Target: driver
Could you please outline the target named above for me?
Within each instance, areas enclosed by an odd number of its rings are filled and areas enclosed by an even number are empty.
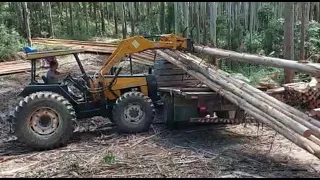
[[[47,73],[47,80],[49,84],[55,84],[59,83],[59,79],[62,79],[67,77],[70,73],[61,73],[57,71],[58,65],[58,63],[56,59],[55,59],[51,61],[50,60],[49,66],[50,68]]]

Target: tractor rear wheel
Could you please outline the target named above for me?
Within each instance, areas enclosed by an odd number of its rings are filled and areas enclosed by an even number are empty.
[[[21,100],[19,104],[16,108],[13,127],[14,129],[14,134],[17,136],[18,140],[33,148],[41,150],[57,148],[57,147],[65,145],[72,135],[74,130],[74,122],[76,119],[75,112],[72,105],[69,102],[69,101],[62,96],[56,93],[50,92],[37,92],[30,95]]]
[[[113,120],[116,125],[120,131],[130,133],[136,133],[146,131],[148,130],[155,116],[155,111],[154,106],[151,99],[147,96],[140,92],[127,92],[118,98],[113,108]]]

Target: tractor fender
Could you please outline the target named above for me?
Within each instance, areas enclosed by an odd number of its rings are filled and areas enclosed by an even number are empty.
[[[33,93],[43,91],[48,91],[57,93],[61,95],[65,98],[72,104],[77,104],[75,99],[68,93],[68,90],[66,85],[62,85],[56,84],[58,85],[53,84],[51,85],[29,85],[24,88],[23,91],[18,94],[18,96],[23,97],[25,97]]]

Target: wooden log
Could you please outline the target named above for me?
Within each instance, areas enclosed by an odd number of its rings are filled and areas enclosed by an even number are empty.
[[[247,94],[241,89],[245,90],[244,86],[249,87],[253,87],[249,85],[230,76],[226,78],[220,75],[226,73],[224,72],[217,73],[213,68],[205,67],[201,68],[200,66],[206,66],[203,64],[195,63],[191,60],[184,57],[182,61],[187,62],[189,67],[195,68],[200,72],[204,74],[214,82],[221,85],[225,88],[229,90],[233,93],[244,98],[250,103],[260,108],[266,113],[271,114],[275,118],[279,119],[283,123],[289,126],[297,132],[305,137],[309,137],[311,134],[310,128],[314,134],[320,137],[320,129],[310,123],[299,117],[292,114],[285,110],[274,105],[274,103],[270,103],[270,101],[264,101],[266,100],[259,95],[262,94],[269,96],[264,93],[257,94],[247,90]],[[169,55],[174,54],[173,51],[165,50]],[[238,84],[239,88],[234,84]],[[176,52],[180,55],[182,53]],[[277,99],[276,101],[278,104],[279,102]]]
[[[295,121],[292,121],[292,119],[285,115],[283,113],[267,104],[260,101],[255,98],[252,98],[252,94],[245,93],[245,92],[235,86],[231,83],[220,77],[211,75],[207,70],[211,68],[203,69],[199,66],[199,62],[198,64],[194,64],[190,61],[187,62],[186,59],[181,59],[180,57],[180,61],[182,61],[188,65],[190,68],[191,66],[195,69],[203,74],[213,82],[220,85],[224,88],[238,96],[242,97],[244,99],[249,103],[252,104],[260,109],[265,113],[270,114],[275,118],[279,119],[280,121],[293,129],[298,133],[303,136],[308,137],[312,134],[311,133],[310,129],[299,123]],[[174,52],[168,50],[163,51],[170,55],[175,53],[172,53]]]
[[[293,60],[287,60],[279,58],[268,57],[242,53],[215,48],[211,48],[203,46],[194,46],[195,51],[200,53],[204,53],[217,56],[227,57],[233,60],[244,62],[254,63],[276,67],[294,69],[303,72],[312,74],[316,76],[316,77],[320,76],[320,67],[314,64],[310,63],[303,63],[303,64]]]
[[[233,77],[229,74],[223,71],[213,67],[214,68],[208,68],[207,66],[207,71],[210,71],[210,73],[214,73],[214,77],[218,76],[224,78],[221,75],[228,77],[228,80],[231,81],[231,86],[234,84],[249,93],[254,97],[266,103],[284,113],[291,118],[304,125],[309,128],[312,128],[318,135],[320,132],[320,122],[299,111],[296,109],[278,100],[255,88],[240,80]],[[205,63],[200,63],[202,64],[197,64],[197,66],[206,66]],[[192,58],[197,58],[199,57],[193,56],[191,55]],[[177,52],[180,56],[181,56],[181,53]],[[317,128],[316,130],[314,126],[318,127]],[[169,52],[171,56],[172,53]],[[191,65],[191,63],[188,64]],[[167,52],[169,51],[164,51]]]
[[[215,91],[227,98],[232,103],[236,104],[243,109],[244,109],[251,115],[269,126],[299,146],[312,154],[316,155],[319,158],[318,152],[320,147],[318,146],[292,131],[289,128],[275,120],[275,122],[278,122],[279,127],[274,124],[270,122],[271,121],[262,115],[269,116],[260,110],[253,106],[249,108],[249,107],[245,108],[246,105],[250,105],[250,104],[239,97],[237,99],[237,96],[232,94],[220,86],[207,79],[205,76],[193,70],[186,68],[184,64],[165,53],[161,51],[158,51],[159,54],[169,61],[176,64],[177,65],[181,68],[188,72],[191,75],[195,77],[207,85]],[[315,149],[317,152],[317,154],[315,154]]]
[[[315,108],[317,109],[312,109],[311,112],[312,115],[315,116],[320,117],[320,108]]]
[[[268,94],[276,94],[285,92],[285,88],[284,87],[280,87],[278,88],[273,89],[269,89],[265,92]]]

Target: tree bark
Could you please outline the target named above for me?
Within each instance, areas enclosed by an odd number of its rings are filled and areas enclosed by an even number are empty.
[[[72,2],[68,2],[69,4],[69,9],[70,23],[70,30],[71,36],[74,36],[74,32],[73,19],[72,6]]]
[[[194,50],[197,52],[205,53],[207,54],[219,56],[226,57],[230,58],[230,60],[245,62],[255,63],[263,65],[285,68],[294,69],[302,72],[309,73],[318,77],[320,76],[320,66],[314,63],[303,63],[303,64],[293,60],[288,59],[288,60],[277,58],[263,56],[248,54],[235,52],[233,51],[225,50],[216,48],[212,48],[201,46],[194,46]]]
[[[49,35],[50,37],[54,37],[53,26],[52,15],[51,4],[52,3],[48,2],[49,14],[49,26],[50,24],[49,31]]]
[[[195,12],[196,16],[195,14],[196,18],[196,28],[197,32],[196,35],[197,39],[197,43],[200,43],[200,23],[199,8],[199,2],[195,2],[195,10],[196,14]]]
[[[306,22],[305,24],[306,18],[306,3],[304,2],[300,2],[301,10],[301,23],[300,44],[300,61],[304,60],[305,58],[305,47],[304,49],[305,41],[305,26]]]
[[[117,37],[118,35],[118,20],[117,13],[116,2],[112,2],[113,4],[113,13],[114,21],[115,31],[114,36]]]
[[[217,2],[211,2],[210,7],[210,32],[211,42],[213,45],[213,47],[216,47],[216,27],[217,11]]]
[[[100,14],[101,20],[101,34],[105,34],[106,29],[105,24],[105,17],[104,6],[104,2],[100,2],[100,12],[101,16]]]
[[[99,30],[98,24],[97,9],[97,3],[99,2],[93,2],[93,6],[94,16],[95,27],[96,31],[95,34],[96,36]]]
[[[177,34],[178,34],[178,22],[179,24],[178,19],[178,2],[173,2],[174,4],[174,33]]]
[[[131,28],[131,36],[134,36],[135,34],[135,12],[136,14],[134,6],[134,2],[129,2],[129,7],[130,5],[129,9],[130,17],[131,26],[130,24]]]
[[[25,19],[24,20],[25,25],[26,29],[27,40],[28,42],[28,46],[32,46],[31,35],[30,27],[29,16],[29,12],[27,4],[27,2],[22,2],[22,6]]]
[[[159,16],[160,20],[160,30],[161,34],[164,34],[165,32],[165,23],[164,25],[165,21],[165,2],[160,2],[160,18]]]
[[[89,24],[88,13],[87,2],[83,2],[84,11],[85,15],[85,20],[86,34],[89,34]]]
[[[294,3],[292,2],[285,2],[285,10],[284,14],[285,14],[284,33],[284,58],[293,60],[294,58],[294,37],[293,39],[294,31]],[[292,83],[293,81],[294,71],[291,69],[284,69],[285,79],[284,83]]]
[[[254,15],[253,17],[254,12],[253,7],[254,9],[253,4],[255,2],[249,2],[249,6],[250,12],[249,17],[250,15],[249,26],[250,39],[249,42],[250,40],[249,52],[252,53],[253,53],[252,42],[253,29],[254,25]]]
[[[126,39],[127,32],[126,27],[125,11],[125,2],[121,2],[120,6],[121,4],[120,10],[121,8],[121,15],[122,17],[121,16],[122,31],[122,35],[123,39]]]

